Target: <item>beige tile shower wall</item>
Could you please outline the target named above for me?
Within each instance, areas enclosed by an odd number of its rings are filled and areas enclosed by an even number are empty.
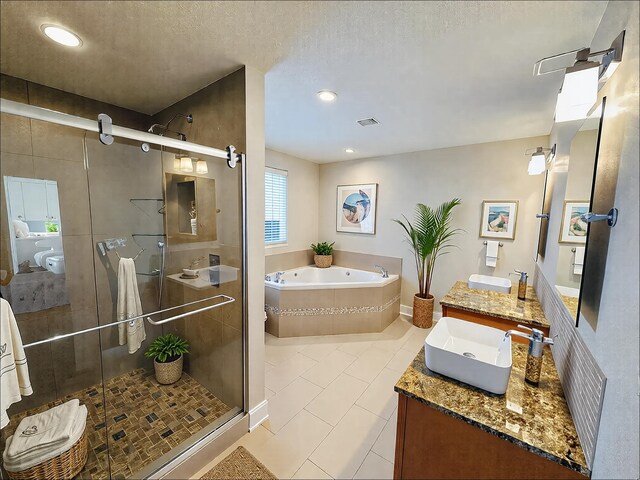
[[[553,355],[563,388],[588,464],[592,466],[594,457],[601,409],[605,390],[606,381],[605,377],[575,326],[575,321],[560,298],[555,288],[550,285],[537,266],[534,281],[534,287],[543,308],[545,315],[551,324],[550,334],[554,338]]]
[[[544,177],[527,175],[527,159],[524,154],[528,148],[548,145],[548,136],[529,138],[394,155],[320,165],[319,236],[324,240],[335,241],[337,250],[398,257],[403,258],[402,285],[402,304],[411,305],[413,295],[417,290],[417,281],[413,257],[408,244],[404,241],[403,230],[391,220],[405,215],[412,219],[416,203],[425,203],[434,207],[455,197],[461,198],[463,203],[454,213],[452,226],[467,231],[454,239],[456,247],[451,253],[440,258],[436,267],[432,292],[438,301],[456,281],[466,279],[472,273],[506,276],[515,269],[533,272],[538,223],[535,217],[540,208]],[[376,235],[336,233],[336,185],[378,182]],[[514,240],[503,240],[504,247],[500,248],[497,268],[486,267],[484,239],[479,237],[482,200],[519,200],[519,209]]]
[[[389,274],[393,274],[402,275],[402,258],[368,254],[364,253],[351,252],[339,250],[334,250],[333,257],[333,263],[338,266],[368,271],[381,271],[374,266],[379,265],[386,269]]]
[[[284,253],[265,255],[265,273],[272,273],[278,271],[288,270],[313,264],[313,251],[309,249],[310,250],[303,250]]]

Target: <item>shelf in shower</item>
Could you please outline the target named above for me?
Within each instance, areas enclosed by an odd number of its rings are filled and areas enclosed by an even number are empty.
[[[130,235],[133,237],[156,237],[160,236],[163,237],[166,235],[163,233],[134,233]]]
[[[137,275],[153,277],[156,277],[160,275],[160,272],[158,271],[154,272],[149,272],[151,273],[142,272],[136,272]]]
[[[139,201],[164,201],[164,199],[162,198],[130,198],[129,200],[130,202]]]

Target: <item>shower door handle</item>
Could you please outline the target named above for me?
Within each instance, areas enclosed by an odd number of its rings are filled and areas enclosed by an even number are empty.
[[[225,295],[218,295],[207,299],[212,300],[224,297],[225,301],[204,307],[185,313],[177,315],[158,321],[153,321],[150,317],[146,317],[148,322],[153,325],[161,325],[167,323],[186,317],[209,310],[229,304],[235,302],[235,298]]]

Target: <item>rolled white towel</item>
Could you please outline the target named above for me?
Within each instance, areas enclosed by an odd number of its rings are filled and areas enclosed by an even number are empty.
[[[80,439],[86,428],[86,423],[87,411],[86,406],[82,405],[77,409],[72,425],[71,434],[66,442],[53,445],[48,448],[32,450],[29,454],[17,459],[9,457],[7,453],[14,441],[16,435],[12,436],[7,439],[7,446],[3,454],[4,467],[6,471],[17,472],[22,471],[53,458],[68,450]]]
[[[74,399],[38,414],[26,417],[20,422],[14,434],[14,438],[11,444],[7,446],[6,453],[8,460],[18,460],[30,455],[34,451],[41,451],[50,449],[69,441],[74,423],[79,409],[79,399]]]

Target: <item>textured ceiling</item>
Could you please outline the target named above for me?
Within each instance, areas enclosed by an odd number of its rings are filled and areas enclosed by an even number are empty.
[[[3,1],[1,5],[0,70],[4,73],[146,113],[157,112],[245,64],[266,72],[266,135],[268,147],[318,162],[332,161],[548,134],[551,128],[556,93],[562,81],[561,74],[532,77],[532,65],[537,59],[590,44],[606,5],[606,1],[558,2],[246,2],[104,2]],[[62,24],[78,34],[84,43],[81,49],[62,48],[45,39],[38,28],[44,23]],[[324,88],[338,92],[338,100],[331,104],[320,103],[314,93]],[[382,124],[363,128],[355,120],[375,116]],[[344,154],[345,146],[355,148],[356,154]]]

